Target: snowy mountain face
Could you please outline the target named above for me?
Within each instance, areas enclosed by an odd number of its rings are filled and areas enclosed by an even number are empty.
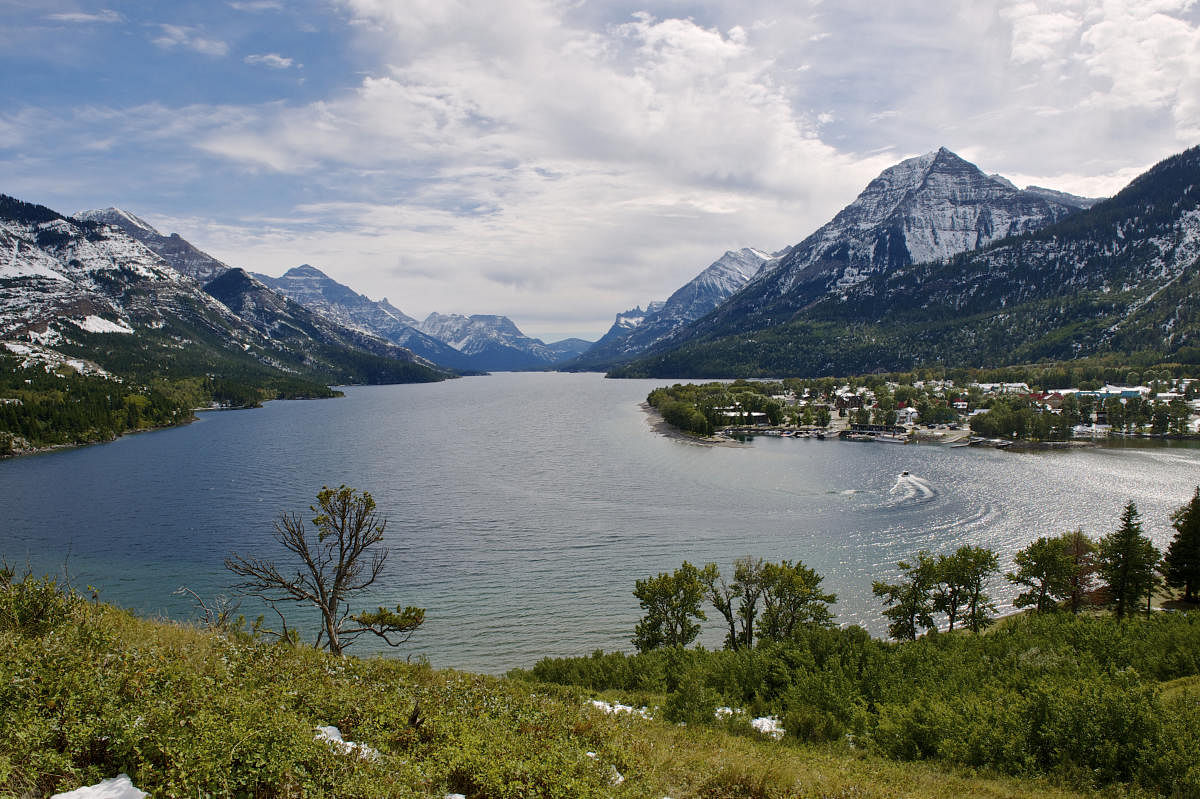
[[[63,324],[97,317],[124,328],[162,324],[161,304],[189,297],[216,314],[232,315],[164,263],[156,254],[118,230],[95,223],[70,220],[40,206],[34,206],[0,195],[0,339],[21,339],[41,336],[54,340],[72,331]]]
[[[224,268],[220,275],[203,287],[118,226],[93,220],[63,217],[52,210],[0,196],[0,338],[23,347],[23,342],[87,353],[99,362],[114,358],[125,367],[146,373],[211,373],[217,363],[231,366],[239,376],[298,375],[334,382],[387,382],[439,379],[445,376],[415,361],[411,352],[374,337],[342,329],[266,288],[239,269]],[[125,221],[147,235],[153,230],[129,214]],[[98,334],[109,343],[96,343]]]
[[[525,336],[509,318],[497,315],[470,315],[432,313],[420,323],[420,331],[431,336],[474,358],[479,368],[495,370],[511,370],[547,368],[562,359],[557,353],[540,340]]]
[[[375,301],[330,278],[317,268],[305,264],[289,270],[277,279],[262,275],[254,275],[261,281],[304,305],[344,324],[390,338],[389,333],[399,327],[415,327],[418,322],[390,304],[386,299]]]
[[[275,341],[294,341],[300,346],[320,345],[361,351],[385,358],[418,363],[433,368],[433,363],[418,357],[406,348],[372,333],[343,325],[308,308],[267,286],[241,268],[231,268],[204,286],[204,291],[222,302],[243,320],[265,336]]]
[[[763,270],[717,312],[676,336],[676,340],[756,329],[786,321],[803,308],[827,294],[843,292],[873,275],[909,264],[941,261],[1007,237],[1032,232],[1081,210],[1089,201],[1043,190],[1021,191],[1002,178],[988,174],[944,148],[892,166],[873,179],[858,197],[830,221],[781,257],[774,268]]]
[[[712,376],[849,374],[910,369],[924,364],[995,365],[1075,358],[1100,353],[1157,352],[1163,359],[1193,362],[1200,354],[1200,147],[1160,162],[1113,197],[1022,237],[1002,240],[947,260],[900,264],[821,295],[783,322],[744,333],[687,341],[677,348],[646,356],[623,371],[625,376]]]
[[[202,284],[214,279],[230,269],[228,265],[195,247],[175,233],[165,236],[143,220],[128,212],[118,208],[111,208],[78,212],[74,219],[116,226],[154,252],[180,273]]]
[[[416,320],[391,305],[386,299],[375,301],[334,280],[317,268],[306,264],[293,268],[277,278],[256,274],[257,279],[313,311],[352,329],[379,336],[395,344],[413,351],[416,355],[447,368],[470,371],[482,368],[469,357],[441,341],[420,331]]]
[[[574,369],[599,369],[635,357],[716,308],[750,281],[767,264],[772,263],[775,256],[752,248],[744,248],[736,251],[729,251],[686,284],[678,289],[664,302],[651,303],[644,311],[640,307],[618,314],[611,329],[577,360],[568,365]]]

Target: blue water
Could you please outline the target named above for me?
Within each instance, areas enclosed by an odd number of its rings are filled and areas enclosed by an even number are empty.
[[[233,580],[221,563],[232,552],[273,554],[272,521],[283,511],[306,511],[321,486],[345,484],[371,491],[388,522],[386,540],[391,552],[384,576],[362,606],[413,604],[427,608],[427,622],[400,656],[426,656],[434,665],[498,672],[550,655],[582,654],[597,649],[627,649],[640,610],[631,593],[635,580],[681,564],[715,562],[727,570],[738,556],[801,560],[825,576],[826,587],[838,594],[837,621],[884,631],[870,581],[894,576],[894,563],[922,548],[944,552],[965,542],[993,547],[1007,569],[1013,553],[1035,538],[1080,527],[1092,537],[1110,533],[1126,500],[1137,501],[1148,534],[1161,546],[1170,540],[1169,512],[1188,500],[1200,479],[1200,449],[1181,447],[1099,449],[1027,454],[960,448],[761,438],[741,447],[706,447],[656,434],[639,404],[658,381],[611,381],[594,374],[498,374],[435,384],[350,388],[341,400],[268,403],[263,409],[207,413],[191,426],[130,436],[109,444],[0,462],[0,557],[44,571],[68,570],[75,586],[95,585],[103,599],[146,613],[190,619],[191,603],[171,593],[184,584],[208,598],[229,590]],[[721,629],[711,619],[702,640],[718,647]],[[993,588],[1004,604],[1014,592],[999,580]],[[289,622],[311,626],[312,617],[294,610]],[[373,650],[365,638],[357,651]]]

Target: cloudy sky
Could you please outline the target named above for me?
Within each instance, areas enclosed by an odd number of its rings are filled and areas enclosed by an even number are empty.
[[[1200,8],[1194,0],[894,0],[229,0],[0,0],[0,191],[68,213],[116,204],[232,263],[274,275],[306,261],[373,298],[384,297],[419,319],[431,311],[508,314],[529,334],[547,338],[601,335],[617,311],[666,296],[728,249],[745,246],[774,250],[796,243],[826,221],[882,169],[900,159],[944,146],[1009,179],[1095,196],[1111,194],[1155,161],[1200,142]]]

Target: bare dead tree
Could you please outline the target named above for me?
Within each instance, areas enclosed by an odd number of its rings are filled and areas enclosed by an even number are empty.
[[[203,600],[197,592],[185,586],[182,586],[172,593],[179,596],[190,596],[197,608],[200,615],[200,622],[205,628],[213,630],[221,630],[229,626],[233,618],[233,614],[239,609],[240,603],[232,601],[223,594],[216,596],[211,605]]]
[[[387,520],[377,515],[372,495],[342,485],[336,490],[324,486],[311,510],[315,515],[308,526],[298,514],[282,513],[275,524],[274,539],[300,561],[294,572],[283,573],[274,562],[256,557],[244,557],[235,553],[225,560],[225,567],[244,580],[236,586],[240,593],[261,599],[278,612],[277,604],[287,602],[315,605],[321,616],[321,630],[315,641],[316,647],[325,646],[334,654],[340,654],[362,634],[370,632],[394,647],[406,643],[425,618],[423,608],[396,606],[394,610],[382,607],[352,615],[348,599],[372,586],[382,572],[389,551],[381,545]]]

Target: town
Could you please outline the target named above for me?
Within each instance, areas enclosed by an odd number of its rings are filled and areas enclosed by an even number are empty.
[[[1015,442],[1062,442],[1120,436],[1188,437],[1200,434],[1200,381],[1165,370],[1127,373],[1124,384],[1083,378],[1066,387],[1060,374],[1052,382],[1039,375],[1036,379],[987,381],[963,377],[920,377],[910,374],[838,379],[829,378],[677,384],[652,391],[646,400],[675,428],[699,436],[775,435],[797,437],[836,435],[849,439],[899,442],[920,441],[1006,445]]]

